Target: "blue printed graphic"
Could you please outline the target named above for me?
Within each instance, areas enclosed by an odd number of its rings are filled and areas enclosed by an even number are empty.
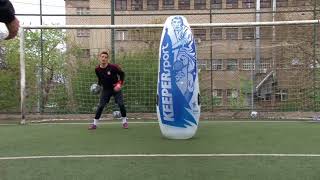
[[[199,109],[197,99],[198,92],[194,92],[194,84],[197,77],[197,71],[196,54],[195,43],[190,28],[184,24],[182,17],[176,16],[171,19],[171,26],[165,27],[165,31],[161,45],[160,54],[160,64],[158,88],[159,102],[159,112],[162,123],[167,125],[186,128],[188,126],[197,125],[197,121],[194,115],[194,112],[199,113]]]

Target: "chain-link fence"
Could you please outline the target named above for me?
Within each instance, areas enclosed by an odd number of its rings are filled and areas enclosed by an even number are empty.
[[[286,114],[301,112],[318,112],[320,107],[319,34],[319,24],[310,24],[306,25],[250,26],[216,27],[204,27],[192,28],[197,45],[198,63],[200,70],[200,82],[202,109],[203,115],[209,118],[213,118],[221,116],[246,117],[252,111],[258,111],[262,117],[277,116],[276,112]],[[27,114],[93,114],[99,98],[91,94],[88,90],[91,84],[96,81],[94,68],[97,63],[97,54],[102,50],[108,49],[112,55],[112,62],[120,64],[126,72],[125,99],[129,113],[155,113],[155,105],[159,42],[162,28],[103,29],[85,28],[78,29],[30,30],[26,31],[26,66],[27,80],[26,84]],[[278,4],[277,9],[272,9],[272,3],[259,11],[253,6],[243,3],[236,5],[242,8],[230,8],[223,2],[220,9],[220,3],[206,4],[205,8],[196,11],[185,9],[181,10],[182,6],[176,5],[172,8],[164,11],[136,10],[115,10],[113,14],[108,5],[88,5],[88,8],[66,1],[66,10],[65,21],[67,25],[144,24],[162,24],[168,16],[177,14],[185,16],[190,24],[199,23],[223,23],[256,22],[289,21],[319,19],[320,6],[312,1],[306,1],[302,4]],[[0,44],[5,50],[1,57],[1,91],[0,108],[1,113],[20,113],[18,39]],[[55,15],[41,15],[42,21]],[[117,107],[113,106],[106,111],[112,110]],[[217,7],[211,9],[206,6]]]

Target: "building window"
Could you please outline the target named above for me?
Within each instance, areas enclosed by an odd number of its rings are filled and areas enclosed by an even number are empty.
[[[226,92],[227,90],[226,95],[227,93],[227,98],[230,99],[232,98],[233,99],[237,98],[238,96],[239,95],[237,90],[235,89],[227,89]]]
[[[198,41],[198,43],[202,41],[206,40],[206,29],[194,29],[194,36],[197,43]]]
[[[242,60],[241,69],[243,70],[247,70],[245,71],[250,70],[254,70],[255,65],[253,60],[249,60],[245,59],[247,60]]]
[[[90,35],[90,30],[88,29],[77,29],[77,37],[89,37]]]
[[[194,9],[197,9],[195,10],[200,9],[203,10],[201,9],[206,9],[206,0],[194,0]]]
[[[308,6],[312,4],[312,1],[311,3],[312,0],[295,0],[295,6],[299,7],[300,6]]]
[[[243,8],[255,8],[255,0],[243,0],[242,3]]]
[[[226,8],[238,8],[238,0],[226,0]]]
[[[141,40],[150,42],[151,41],[155,41],[160,40],[161,36],[161,30],[159,29],[144,29],[138,32],[141,32],[139,33],[141,38]]]
[[[270,8],[271,6],[271,0],[260,0],[260,7],[263,8]]]
[[[170,10],[170,9],[174,9],[174,0],[163,0],[163,9]]]
[[[127,10],[127,0],[115,0],[115,8],[118,12],[119,11]]]
[[[286,89],[282,89],[278,90],[275,94],[275,99],[279,101],[287,101],[288,99],[288,90]]]
[[[279,7],[287,7],[288,5],[288,0],[277,0],[276,4],[278,8]]]
[[[206,69],[204,70],[211,71],[219,71],[223,69],[223,60],[219,59],[213,59],[211,60],[207,59],[209,60],[204,60],[204,63],[201,65]]]
[[[178,3],[178,8],[181,10],[189,10],[190,8],[190,0],[179,0]]]
[[[237,70],[238,68],[238,63],[236,59],[230,59],[226,60],[226,70],[233,71]]]
[[[272,27],[263,27],[261,28],[260,29],[260,39],[272,39]]]
[[[216,97],[221,97],[222,99],[223,95],[223,90],[221,89],[213,89],[213,96]]]
[[[234,89],[226,89],[226,93],[227,101],[230,103],[237,101],[238,95],[238,90]]]
[[[212,94],[213,92],[212,96],[213,94],[213,104],[216,105],[221,105],[222,103],[223,94],[223,90],[221,89],[213,89]]]
[[[81,52],[80,57],[83,58],[90,58],[90,49],[81,49]]]
[[[131,9],[133,10],[140,11],[138,10],[143,10],[143,0],[132,0],[131,3]]]
[[[129,35],[129,39],[133,41],[141,41],[143,36],[140,30],[130,30]]]
[[[229,40],[237,40],[238,38],[238,29],[236,28],[227,28],[226,31],[226,39]]]
[[[260,63],[259,68],[260,66],[260,70],[265,71],[266,71],[271,68],[271,64],[267,62],[264,62],[268,60],[264,59],[261,59],[262,63]]]
[[[211,9],[222,9],[222,0],[211,0]]]
[[[222,28],[215,28],[212,30],[211,39],[214,40],[222,40]]]
[[[218,71],[223,69],[223,61],[220,59],[213,59],[212,62],[212,69],[214,71]],[[211,66],[211,62],[209,60],[209,62]],[[208,67],[210,68],[210,66]],[[210,70],[211,70],[211,69],[208,69]]]
[[[80,7],[76,8],[76,11],[77,15],[86,15],[90,14],[90,9],[87,7]]]
[[[242,39],[245,40],[250,40],[254,39],[254,28],[243,28],[242,31]]]
[[[158,10],[159,8],[159,0],[147,0],[147,10]]]
[[[210,62],[210,60],[204,59],[198,59],[198,68],[202,70],[210,70],[210,66],[209,68],[208,65]]]
[[[116,33],[115,39],[119,41],[129,40],[128,39],[128,31],[126,30],[117,30]]]

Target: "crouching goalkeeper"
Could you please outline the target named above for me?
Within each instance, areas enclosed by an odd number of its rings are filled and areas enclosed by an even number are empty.
[[[124,104],[123,95],[121,91],[121,88],[124,82],[125,73],[122,70],[118,65],[109,63],[109,55],[107,51],[103,51],[99,54],[99,58],[100,64],[95,68],[95,72],[98,79],[98,84],[102,87],[102,91],[100,95],[100,99],[99,104],[96,111],[95,117],[92,124],[89,126],[89,130],[93,130],[97,128],[97,124],[100,118],[102,113],[105,106],[109,103],[111,96],[113,96],[115,100],[115,103],[119,106],[121,114],[122,123],[122,127],[126,129],[128,128],[128,124],[126,114],[126,109]]]

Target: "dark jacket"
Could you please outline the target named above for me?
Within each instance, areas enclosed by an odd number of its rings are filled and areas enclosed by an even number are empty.
[[[14,8],[12,4],[9,0],[0,0],[0,22],[7,23],[5,24],[12,22],[15,18],[15,12]]]
[[[108,90],[112,90],[116,83],[120,83],[123,84],[124,82],[125,73],[122,70],[117,64],[111,64],[109,63],[106,68],[101,68],[99,65],[95,68],[95,72],[98,79],[98,84],[103,86],[103,89]]]

